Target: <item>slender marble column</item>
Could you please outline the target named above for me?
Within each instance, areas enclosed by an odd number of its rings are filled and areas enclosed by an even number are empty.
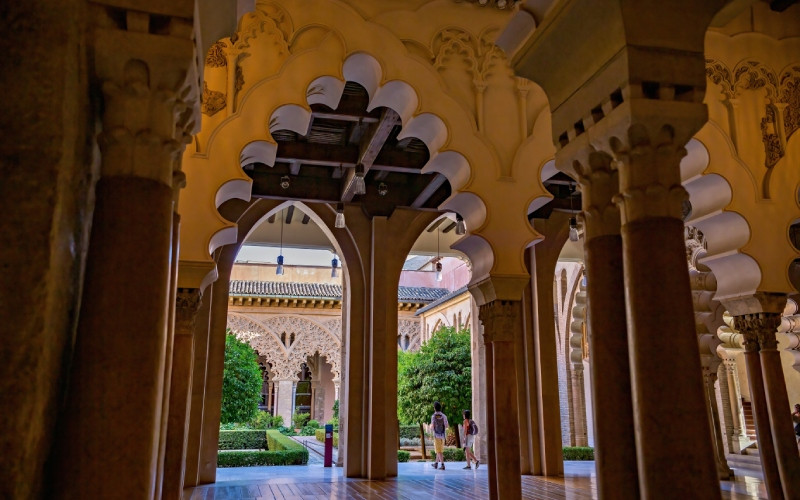
[[[192,371],[194,358],[194,327],[201,301],[200,291],[196,289],[179,289],[177,295],[175,309],[176,313],[175,336],[173,346],[173,357],[168,415],[167,433],[164,464],[164,478],[161,498],[165,500],[182,498],[189,424],[189,413],[191,398]]]
[[[495,300],[481,306],[479,310],[480,318],[484,328],[484,335],[487,345],[491,343],[492,361],[492,407],[494,415],[494,434],[491,438],[490,449],[494,448],[494,465],[496,469],[497,498],[504,499],[521,498],[520,455],[517,384],[515,349],[515,338],[521,335],[521,301]]]
[[[128,496],[153,498],[156,494],[163,403],[164,373],[169,316],[168,306],[172,252],[173,164],[183,145],[177,134],[178,116],[186,106],[180,99],[188,69],[194,59],[192,41],[100,29],[95,31],[95,69],[102,86],[104,100],[103,131],[97,138],[102,155],[102,176],[96,187],[96,200],[77,337],[54,470],[54,493],[63,498],[111,498],[124,490]],[[104,47],[129,47],[136,40],[142,43],[127,57],[118,52],[112,64]],[[119,443],[125,443],[125,453],[119,453]],[[172,58],[160,55],[173,50]]]
[[[644,125],[634,124],[628,128],[626,143],[614,136],[610,141],[620,172],[620,193],[616,198],[622,221],[621,232],[629,345],[640,491],[644,498],[694,498],[719,499],[720,495],[701,373],[699,352],[686,258],[682,206],[688,195],[680,182],[680,160],[686,153],[683,143],[675,143],[675,129],[666,125],[653,135]],[[676,404],[674,395],[679,395],[680,404]],[[674,439],[678,432],[682,439]]]
[[[585,241],[584,246],[587,284],[587,320],[590,352],[595,433],[595,457],[597,470],[599,498],[639,498],[639,482],[636,470],[630,465],[637,462],[626,315],[619,210],[612,200],[619,190],[618,173],[612,166],[611,158],[607,153],[595,152],[590,154],[586,165],[575,162],[582,191],[583,213]]]
[[[713,442],[716,453],[716,461],[719,478],[723,480],[727,480],[733,478],[733,472],[728,465],[724,450],[722,431],[719,419],[719,412],[717,402],[715,386],[717,378],[717,373],[713,366],[708,369],[704,367],[703,372],[703,376],[706,393],[707,403],[709,407],[709,421],[713,434]]]
[[[760,359],[767,405],[769,412],[769,420],[779,473],[785,498],[795,500],[800,499],[800,488],[797,487],[800,476],[800,459],[792,423],[787,416],[791,411],[779,352],[777,348],[776,330],[781,321],[781,315],[776,313],[759,315],[758,339],[760,348]]]
[[[184,478],[184,487],[194,486],[198,485],[199,476],[200,453],[202,442],[202,435],[204,412],[206,397],[206,383],[210,322],[211,297],[214,289],[207,287],[204,292],[193,331],[193,347],[194,351],[191,375],[190,400],[187,445]]]
[[[750,390],[751,403],[761,464],[769,498],[773,500],[783,498],[778,468],[769,420],[769,415],[762,373],[756,322],[748,315],[735,316],[735,327],[744,337],[743,341],[745,348],[744,357]]]

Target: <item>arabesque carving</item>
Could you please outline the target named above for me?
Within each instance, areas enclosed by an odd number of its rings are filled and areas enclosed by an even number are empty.
[[[457,59],[462,62],[470,73],[477,88],[485,87],[487,78],[492,74],[494,69],[500,66],[507,66],[507,60],[502,50],[494,44],[488,33],[480,37],[475,37],[466,31],[458,28],[445,28],[437,34],[432,45],[434,56],[433,65],[437,69],[449,66]]]
[[[518,327],[517,323],[520,319],[521,305],[520,301],[512,300],[495,300],[486,304],[479,306],[479,318],[483,325],[484,343],[498,342],[512,342]]]
[[[401,338],[407,336],[409,340],[406,350],[410,351],[414,351],[419,349],[421,342],[421,331],[420,322],[417,320],[404,320],[402,319],[398,321],[398,336]]]
[[[208,52],[205,62],[206,67],[215,68],[227,66],[227,57],[225,51],[226,46],[224,42],[220,41],[216,41],[211,47]]]
[[[226,96],[221,92],[210,90],[208,87],[207,82],[204,81],[203,86],[203,90],[201,98],[201,109],[202,113],[212,117],[215,114],[226,107]]]
[[[800,65],[794,65],[782,72],[779,82],[779,100],[786,105],[784,112],[784,120],[785,134],[787,139],[796,131],[800,128]]]
[[[278,316],[259,321],[244,314],[236,313],[228,313],[228,326],[238,339],[246,341],[271,364],[277,379],[286,380],[295,380],[302,364],[307,362],[307,359],[317,353],[325,357],[331,366],[334,379],[339,379],[341,362],[340,356],[341,342],[334,334],[313,321],[297,316]],[[288,339],[285,344],[282,339],[282,333]],[[288,342],[290,336],[294,334],[294,341]]]
[[[175,320],[175,330],[176,334],[184,334],[191,335],[194,327],[198,311],[201,304],[201,293],[199,289],[195,288],[178,288],[176,297]]]

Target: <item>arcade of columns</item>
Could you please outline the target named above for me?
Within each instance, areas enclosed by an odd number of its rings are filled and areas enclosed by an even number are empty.
[[[3,418],[3,497],[106,498],[124,491],[134,498],[181,498],[182,487],[214,481],[230,270],[248,228],[283,206],[279,200],[250,200],[250,179],[240,170],[245,157],[269,164],[276,158],[271,129],[305,130],[309,103],[336,103],[345,79],[365,86],[374,105],[396,110],[406,135],[421,138],[432,155],[426,171],[445,175],[454,193],[440,208],[462,214],[471,232],[454,246],[471,258],[484,368],[476,377],[483,394],[491,498],[519,498],[521,474],[561,474],[559,422],[552,280],[568,228],[562,213],[530,225],[526,209],[545,193],[539,173],[549,158],[581,183],[585,239],[586,303],[599,495],[603,498],[719,498],[719,438],[712,433],[713,354],[721,351],[698,315],[716,311],[703,292],[711,291],[732,317],[722,353],[742,345],[765,477],[771,498],[799,498],[800,463],[788,415],[787,385],[776,338],[797,355],[796,317],[781,318],[793,289],[788,270],[798,253],[787,234],[797,216],[798,158],[798,5],[779,15],[762,2],[561,1],[542,11],[538,1],[513,14],[445,0],[407,2],[403,7],[371,0],[259,2],[230,33],[231,3],[209,13],[206,2],[137,3],[68,1],[58,6],[29,3],[11,6],[21,29],[8,30],[4,47],[20,64],[10,88],[26,98],[8,104],[11,116],[31,118],[23,125],[4,122],[3,162],[14,166],[0,198],[12,223],[8,238],[25,244],[3,248],[3,291],[35,283],[5,304],[4,324],[14,325],[3,352]],[[437,214],[399,207],[389,216],[369,216],[354,205],[346,205],[347,229],[335,230],[333,206],[308,204],[345,264],[341,367],[344,474],[378,480],[396,475],[396,279],[413,241]],[[703,232],[706,254],[686,273],[685,224]],[[704,147],[708,160],[692,162],[692,136]],[[222,45],[210,53],[219,60],[202,59],[216,39]]]

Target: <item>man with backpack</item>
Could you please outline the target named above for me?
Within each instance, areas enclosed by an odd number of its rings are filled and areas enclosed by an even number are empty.
[[[480,462],[473,453],[472,449],[474,441],[474,437],[478,432],[478,428],[474,421],[470,418],[471,414],[470,410],[463,410],[463,419],[464,417],[463,425],[465,437],[464,444],[465,457],[467,463],[464,469],[471,469],[470,463],[474,460],[476,471],[479,466]]]
[[[439,469],[439,464],[441,461],[441,470],[445,470],[444,458],[443,457],[444,443],[446,435],[446,430],[449,425],[447,418],[441,411],[441,404],[437,400],[434,404],[434,412],[431,418],[431,424],[434,434],[434,447],[436,455],[436,461],[432,465],[435,469]]]

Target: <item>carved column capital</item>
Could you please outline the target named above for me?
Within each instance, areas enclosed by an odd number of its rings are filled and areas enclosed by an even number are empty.
[[[119,16],[119,8],[95,4],[93,8],[95,21],[93,33],[93,68],[103,96],[102,132],[98,135],[98,144],[102,152],[102,176],[130,176],[155,180],[169,187],[173,186],[173,174],[181,154],[198,122],[199,112],[199,80],[193,38],[192,9],[181,9],[174,6],[168,15],[123,9],[126,22],[121,24],[114,22]],[[149,31],[154,15],[165,24],[166,32],[157,34]]]
[[[619,192],[619,181],[618,172],[613,158],[607,153],[600,151],[592,151],[584,163],[578,160],[573,160],[573,166],[578,176],[578,180],[581,186],[583,204],[581,217],[584,221],[585,237],[587,241],[595,237],[620,234],[620,209],[614,201]]]
[[[178,288],[176,298],[175,333],[179,335],[192,335],[198,312],[200,308],[202,297],[200,289],[196,288]]]
[[[620,194],[614,199],[620,208],[622,224],[653,217],[665,217],[682,219],[683,204],[688,200],[688,194],[681,184],[680,173],[680,161],[687,153],[684,145],[675,141],[676,132],[671,125],[664,125],[657,134],[651,136],[649,130],[643,125],[635,123],[627,129],[627,138],[611,137],[609,144],[618,161]]]
[[[506,300],[495,300],[486,304],[479,306],[479,318],[483,325],[484,343],[501,342],[513,342],[518,323],[520,319],[521,307],[520,301]]]
[[[781,316],[777,313],[755,313],[736,316],[734,319],[735,328],[744,335],[744,340],[745,350],[749,352],[756,351],[760,349],[776,349],[777,345],[776,335],[777,329],[781,321]]]

